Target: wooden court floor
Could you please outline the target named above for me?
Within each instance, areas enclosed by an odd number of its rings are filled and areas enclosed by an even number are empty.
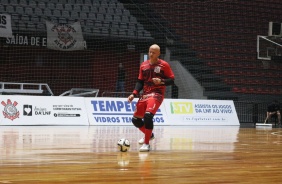
[[[156,139],[151,142],[152,151],[145,153],[139,152],[138,139],[142,137],[141,133],[132,126],[114,126],[35,126],[0,126],[0,135],[1,154],[0,163],[0,184],[5,183],[11,184],[18,183],[30,184],[85,183],[150,183],[154,184],[159,183],[201,183],[221,184],[242,183],[258,184],[270,183],[282,183],[282,128],[260,127],[244,128],[237,126],[175,126],[155,126],[154,130]],[[118,151],[116,144],[120,138],[127,138],[131,143],[130,151],[123,153]]]

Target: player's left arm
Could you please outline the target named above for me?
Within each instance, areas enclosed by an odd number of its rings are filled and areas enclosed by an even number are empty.
[[[166,86],[173,85],[174,83],[174,74],[169,64],[167,63],[166,62],[166,67],[164,69],[164,74],[166,77],[165,79],[161,79],[161,84]]]

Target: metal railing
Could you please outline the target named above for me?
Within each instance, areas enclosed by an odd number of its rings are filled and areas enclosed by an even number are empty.
[[[34,94],[47,95],[47,94],[52,96],[54,95],[47,83],[22,83],[4,82],[0,82],[0,93],[3,94]]]
[[[99,93],[99,89],[85,88],[72,88],[72,89],[65,92],[58,96],[84,96],[82,97],[88,96],[97,97]]]

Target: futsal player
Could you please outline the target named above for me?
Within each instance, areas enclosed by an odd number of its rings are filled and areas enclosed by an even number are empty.
[[[143,144],[139,151],[142,152],[150,151],[149,141],[154,139],[153,129],[154,125],[153,122],[153,118],[158,109],[163,101],[165,92],[166,86],[174,84],[174,74],[170,66],[165,60],[159,59],[160,53],[160,47],[156,44],[150,45],[148,56],[149,54],[149,59],[143,62],[140,66],[138,79],[132,94],[128,96],[128,101],[131,102],[143,89],[143,93],[137,102],[135,111],[133,115],[132,122],[139,130],[145,134],[143,138],[139,140],[139,144]]]

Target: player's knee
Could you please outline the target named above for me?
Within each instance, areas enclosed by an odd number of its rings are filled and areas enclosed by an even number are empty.
[[[153,124],[153,119],[154,115],[152,113],[148,112],[146,112],[144,118],[144,122],[146,130],[147,129],[153,129],[154,125]]]
[[[132,123],[133,123],[135,127],[140,128],[144,126],[144,123],[142,119],[140,118],[133,117],[132,119]]]

